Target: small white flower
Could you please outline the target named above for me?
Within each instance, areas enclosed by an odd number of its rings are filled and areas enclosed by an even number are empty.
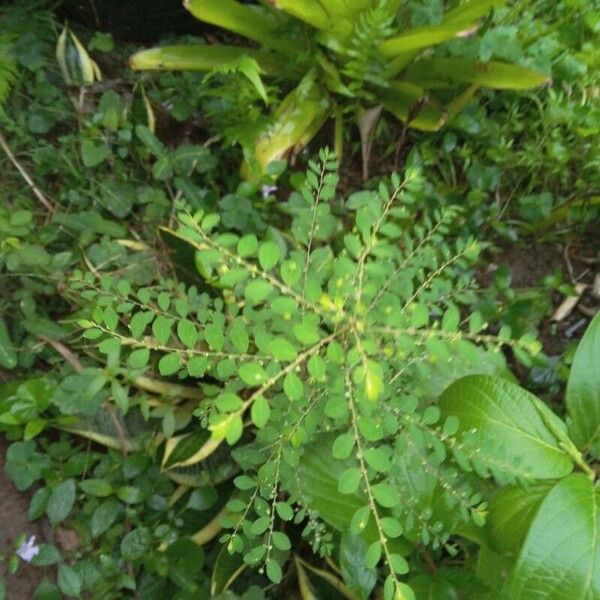
[[[262,196],[263,200],[270,196],[273,192],[277,191],[277,186],[273,185],[263,185],[261,189]]]
[[[40,549],[39,545],[34,544],[37,536],[33,535],[16,550],[16,554],[23,560],[28,563],[32,561],[33,558],[39,554]]]

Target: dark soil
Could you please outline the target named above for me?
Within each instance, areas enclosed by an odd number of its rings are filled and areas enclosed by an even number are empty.
[[[492,259],[495,266],[509,266],[511,273],[511,287],[516,290],[529,290],[538,288],[545,277],[561,272],[565,283],[574,285],[581,284],[586,286],[579,301],[565,317],[555,321],[551,317],[566,298],[556,291],[552,296],[553,311],[539,325],[539,337],[545,353],[550,356],[557,356],[562,354],[568,344],[580,338],[591,320],[600,307],[600,298],[593,293],[594,278],[600,271],[600,236],[592,232],[580,238],[573,245],[521,243],[501,247]],[[485,273],[480,273],[478,279],[481,286],[486,287],[492,283],[493,270],[488,269]]]
[[[4,459],[8,445],[7,441],[0,437],[0,555],[9,556],[14,553],[14,540],[21,534],[25,533],[28,539],[31,535],[36,535],[36,542],[45,542],[45,537],[42,525],[38,522],[30,523],[27,516],[29,501],[29,494],[19,492],[13,485],[4,472]],[[33,600],[35,589],[45,576],[45,570],[23,563],[15,575],[6,575],[6,562],[0,562],[0,580],[5,580],[7,600]]]

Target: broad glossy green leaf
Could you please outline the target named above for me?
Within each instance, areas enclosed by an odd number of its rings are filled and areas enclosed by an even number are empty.
[[[566,388],[566,401],[570,417],[569,431],[575,443],[580,449],[598,443],[600,434],[600,313],[598,313],[588,327],[576,351]]]
[[[356,512],[367,504],[367,499],[360,489],[350,494],[343,494],[338,491],[338,481],[347,467],[344,462],[334,459],[329,452],[333,438],[328,436],[322,445],[315,445],[304,452],[297,469],[297,476],[293,480],[301,487],[303,497],[308,499],[310,508],[316,511],[326,523],[342,532],[349,531],[350,525]],[[373,518],[369,518],[365,527],[359,528],[361,537],[369,544],[379,539],[379,535]],[[411,547],[404,538],[401,537],[388,541],[388,545],[393,553],[407,554]],[[381,516],[388,517],[387,509],[380,509]]]
[[[499,554],[517,554],[533,519],[542,502],[554,484],[546,482],[542,482],[535,485],[526,487],[512,486],[501,489],[493,499],[490,504],[485,528],[486,538],[490,547]]]
[[[414,63],[407,69],[405,76],[409,80],[428,88],[437,82],[461,82],[475,84],[495,89],[511,89],[515,90],[528,89],[549,83],[549,77],[537,71],[523,67],[498,61],[483,62],[456,58],[437,58],[428,60],[421,60]]]
[[[408,584],[413,590],[418,600],[452,600],[478,598],[484,598],[488,600],[495,600],[496,596],[488,596],[488,594],[481,594],[482,591],[491,586],[487,586],[488,582],[480,580],[474,571],[465,566],[459,567],[448,567],[442,566],[432,573],[426,571],[417,574],[408,580]]]
[[[543,501],[533,521],[521,550],[511,579],[510,590],[510,600],[592,600],[600,597],[600,528],[598,520],[598,498],[592,482],[584,474],[572,474],[559,482]]]
[[[135,70],[186,70],[209,71],[223,66],[243,57],[247,57],[255,60],[265,74],[277,74],[284,66],[284,61],[275,54],[237,46],[215,45],[175,45],[143,50],[133,55],[130,59],[130,67]]]
[[[570,456],[563,450],[556,436],[546,424],[546,420],[537,405],[540,400],[519,386],[501,378],[482,375],[474,375],[461,378],[448,387],[441,397],[439,405],[444,417],[457,416],[460,422],[460,431],[465,432],[473,430],[483,439],[487,440],[503,454],[506,460],[513,462],[520,472],[525,476],[541,479],[547,479],[563,477],[572,471],[573,465]]]
[[[339,547],[339,563],[344,582],[361,600],[365,600],[369,598],[377,581],[377,577],[375,569],[367,566],[366,557],[367,549],[369,546],[360,535],[342,535]],[[370,545],[379,543],[378,539]]]

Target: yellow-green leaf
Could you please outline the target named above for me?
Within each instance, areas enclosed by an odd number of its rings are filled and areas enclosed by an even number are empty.
[[[391,37],[380,43],[379,50],[383,56],[391,58],[403,53],[419,50],[433,46],[456,37],[466,36],[478,28],[477,26],[463,23],[449,23],[447,24],[420,27],[412,29],[398,35]]]
[[[135,70],[189,70],[208,71],[216,69],[243,57],[247,57],[255,60],[263,72],[267,74],[275,74],[284,67],[285,62],[275,54],[237,46],[215,45],[177,45],[175,46],[165,46],[141,51],[133,55],[130,59],[130,67]]]
[[[518,90],[536,87],[551,82],[549,77],[537,71],[527,68],[498,61],[483,62],[457,58],[436,58],[434,59],[417,61],[406,70],[406,78],[428,87],[430,83],[438,81],[471,83],[495,89],[511,89]]]

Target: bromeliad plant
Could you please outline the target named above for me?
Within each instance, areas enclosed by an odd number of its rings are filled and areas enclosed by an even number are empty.
[[[443,42],[472,34],[478,29],[480,20],[493,8],[504,4],[505,0],[471,0],[456,6],[446,13],[441,23],[414,28],[407,27],[404,8],[399,0],[318,1],[314,0],[280,0],[249,7],[233,0],[188,0],[185,6],[199,19],[259,43],[260,49],[227,45],[170,46],[139,52],[130,59],[133,69],[166,69],[206,71],[210,74],[237,71],[250,80],[256,89],[256,97],[274,106],[267,121],[255,117],[255,127],[248,127],[249,107],[242,111],[243,121],[230,122],[229,133],[244,146],[247,175],[264,171],[269,163],[305,146],[331,115],[335,117],[335,149],[341,155],[344,115],[349,114],[358,119],[365,153],[381,108],[412,127],[426,131],[437,130],[472,97],[480,86],[498,89],[522,89],[537,86],[548,80],[544,75],[526,68],[500,62],[481,62],[465,58],[453,58],[431,55],[431,49]],[[272,101],[261,80],[261,74],[289,93],[283,100]],[[221,99],[221,110],[231,110],[231,101]]]
[[[304,187],[283,206],[292,219],[289,237],[273,234],[266,239],[220,231],[218,214],[180,210],[178,229],[164,229],[164,233],[193,247],[202,287],[170,283],[137,289],[117,277],[76,274],[71,287],[93,306],[80,322],[92,353],[95,346],[110,359],[110,372],[85,397],[122,397],[124,388],[158,370],[161,376],[199,383],[199,390],[155,396],[133,406],[120,402],[119,409],[163,417],[163,427],[153,443],[162,453],[162,470],[181,485],[180,499],[195,482],[189,471],[216,458],[227,463],[226,440],[238,474],[230,496],[213,522],[191,538],[203,545],[227,528],[221,539],[231,555],[229,586],[246,565],[259,567],[274,584],[283,580],[285,564],[292,564],[302,589],[310,570],[334,585],[347,598],[368,598],[380,580],[386,600],[414,597],[405,575],[420,568],[422,554],[459,555],[461,546],[449,538],[456,532],[472,537],[485,521],[487,486],[476,475],[512,482],[528,475],[528,469],[497,449],[494,441],[474,434],[457,435],[460,423],[453,414],[444,419],[434,400],[448,382],[465,373],[502,371],[504,365],[500,348],[504,343],[525,361],[538,345],[531,336],[513,340],[508,330],[492,336],[478,313],[463,318],[461,307],[473,299],[470,266],[480,250],[474,239],[448,241],[448,225],[460,215],[452,206],[410,228],[409,207],[422,184],[418,171],[409,170],[404,181],[395,175],[377,191],[353,194],[342,206],[336,202],[337,160],[324,150],[319,164],[311,162]],[[340,560],[339,573],[315,568],[298,553],[303,537],[317,554]],[[353,212],[355,226],[346,234],[341,220]],[[83,425],[71,427],[82,434]]]

